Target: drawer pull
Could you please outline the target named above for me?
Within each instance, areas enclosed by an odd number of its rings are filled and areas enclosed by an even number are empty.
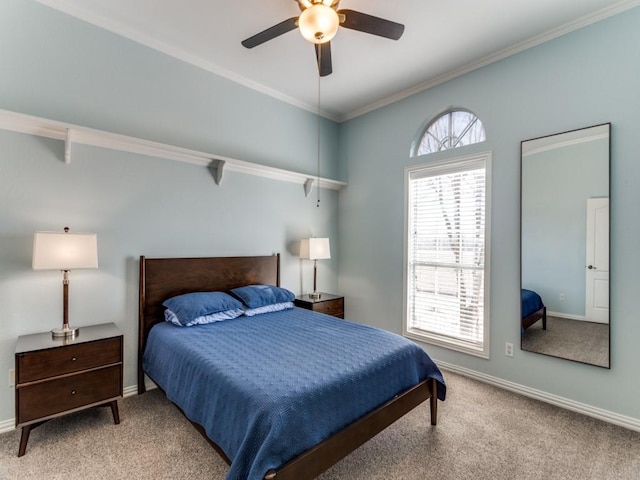
[[[71,393],[71,395],[75,395],[76,394],[76,390],[72,390]]]
[[[75,356],[71,358],[71,361],[75,362],[77,359]]]

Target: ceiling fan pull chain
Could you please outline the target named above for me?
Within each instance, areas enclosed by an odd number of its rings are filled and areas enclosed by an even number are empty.
[[[322,76],[318,75],[318,88],[317,92],[318,96],[317,124],[317,183],[316,187],[317,193],[317,207],[320,208],[320,156],[321,152],[320,148],[321,134],[321,90],[320,85],[321,77]],[[321,65],[322,63],[322,51],[321,47],[318,51],[318,64]]]

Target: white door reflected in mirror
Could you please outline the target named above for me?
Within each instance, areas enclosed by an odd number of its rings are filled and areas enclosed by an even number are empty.
[[[586,321],[609,324],[609,198],[593,198],[587,200],[587,238],[586,253],[586,302],[585,313]]]

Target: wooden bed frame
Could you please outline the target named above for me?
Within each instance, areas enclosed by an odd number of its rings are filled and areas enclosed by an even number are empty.
[[[252,284],[265,284],[280,285],[280,255],[244,257],[172,258],[151,259],[140,256],[139,328],[138,373],[138,394],[146,391],[142,363],[142,357],[150,329],[157,323],[164,321],[162,302],[172,296],[195,291],[226,291],[241,286]],[[265,480],[294,480],[311,479],[316,477],[427,399],[430,399],[431,424],[436,426],[437,414],[437,384],[435,380],[428,379],[402,392],[337,433],[276,469],[265,473]],[[207,440],[229,465],[229,460],[222,450],[206,436],[203,427],[192,422],[194,426]]]
[[[543,330],[546,330],[547,317],[546,306],[543,306],[542,308],[534,312],[528,316],[522,319],[521,324],[522,328],[526,330],[528,328],[538,321],[538,320],[542,319]]]

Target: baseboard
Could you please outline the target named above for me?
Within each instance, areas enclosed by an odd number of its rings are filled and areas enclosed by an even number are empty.
[[[610,423],[635,431],[640,432],[640,419],[635,418],[622,415],[579,402],[525,386],[475,371],[444,362],[434,360],[437,365],[441,368],[506,390],[547,403]]]
[[[580,321],[587,321],[586,317],[583,315],[577,315],[565,313],[557,312],[555,312],[548,310],[547,313],[548,318],[550,316],[554,317]]]
[[[475,371],[434,359],[438,366],[444,370],[449,371],[519,394],[585,415],[638,432],[640,432],[640,419],[625,416],[545,392]],[[15,429],[15,420],[13,418],[0,422],[0,434],[9,432]],[[123,397],[137,395],[137,385],[132,385],[124,388]],[[148,380],[145,384],[148,391],[158,387],[152,382]]]
[[[0,422],[0,434],[6,433],[15,430],[15,417],[7,420]],[[137,395],[138,391],[137,385],[134,385],[123,388],[123,397],[127,397]],[[153,384],[147,385],[147,389],[150,390],[157,387]]]
[[[15,429],[15,419],[13,418],[8,420],[0,422],[0,434],[9,432]]]
[[[137,395],[138,391],[138,389],[137,385],[130,385],[132,386],[125,387],[123,390],[123,397],[125,397],[125,398],[130,396]]]

